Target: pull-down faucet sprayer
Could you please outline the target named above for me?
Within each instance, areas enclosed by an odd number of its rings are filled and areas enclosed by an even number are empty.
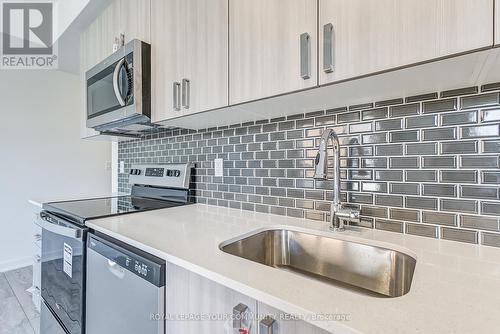
[[[326,129],[323,133],[319,144],[319,148],[315,160],[315,173],[314,178],[318,180],[326,180],[328,175],[328,143],[331,138],[333,145],[334,174],[333,199],[331,206],[331,229],[335,231],[343,231],[345,228],[345,221],[358,222],[360,211],[352,208],[347,208],[341,203],[340,182],[340,146],[338,137],[333,129]]]

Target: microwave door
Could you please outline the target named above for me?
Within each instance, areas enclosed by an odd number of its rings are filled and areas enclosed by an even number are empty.
[[[103,122],[96,122],[96,124],[102,123],[102,124],[113,121],[112,113],[124,107],[127,102],[127,96],[130,90],[129,77],[125,61],[126,60],[122,59],[108,67],[91,78],[87,80],[87,119],[90,120],[102,116]],[[120,115],[114,116],[119,117]]]

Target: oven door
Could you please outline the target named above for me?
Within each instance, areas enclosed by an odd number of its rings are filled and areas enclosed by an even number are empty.
[[[110,64],[103,63],[103,68],[96,74],[87,79],[87,126],[94,127],[113,122],[127,117],[128,108],[133,102],[133,56],[130,54]]]
[[[41,219],[42,233],[41,293],[44,301],[54,313],[58,320],[69,334],[80,334],[84,332],[84,302],[85,270],[85,253],[87,228],[75,225],[44,211],[40,215]]]

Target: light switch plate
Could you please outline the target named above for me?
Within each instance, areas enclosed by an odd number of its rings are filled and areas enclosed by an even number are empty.
[[[215,176],[218,177],[222,177],[223,175],[223,159],[219,158],[215,159],[214,158],[214,162]]]
[[[124,161],[120,161],[119,166],[119,173],[123,173],[125,172],[125,168]]]

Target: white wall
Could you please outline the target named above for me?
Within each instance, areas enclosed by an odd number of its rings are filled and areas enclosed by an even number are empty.
[[[28,203],[28,199],[37,199],[44,200],[79,197],[86,194],[109,193],[111,188],[111,171],[106,169],[106,163],[111,161],[111,144],[107,142],[80,140],[80,89],[78,76],[58,71],[47,71],[5,70],[0,72],[0,271],[30,263],[32,255],[32,206]]]

